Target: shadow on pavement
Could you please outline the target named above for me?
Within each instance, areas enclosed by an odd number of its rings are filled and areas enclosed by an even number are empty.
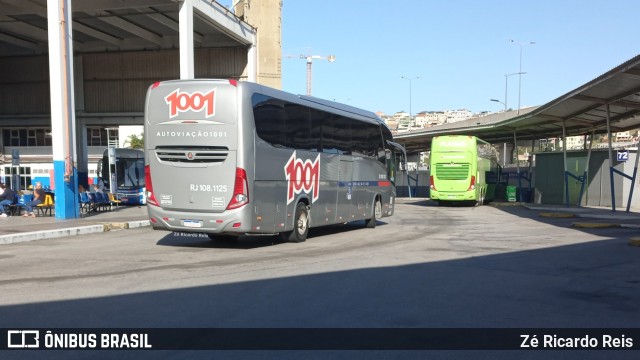
[[[235,239],[217,239],[211,240],[207,234],[194,233],[170,232],[156,243],[159,245],[166,246],[205,248],[216,248],[243,249],[247,250],[276,245],[285,243],[278,234],[274,235],[246,235],[240,236]],[[316,237],[359,230],[364,227],[364,221],[356,221],[348,223],[324,226],[309,229],[308,241]],[[375,226],[386,226],[388,223],[378,220]]]

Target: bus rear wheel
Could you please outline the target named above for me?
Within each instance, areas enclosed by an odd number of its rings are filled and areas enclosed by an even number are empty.
[[[376,226],[377,219],[382,217],[382,208],[381,203],[379,199],[376,199],[372,215],[372,218],[368,219],[365,220],[365,227],[368,228],[375,228]]]
[[[304,242],[307,238],[309,230],[309,211],[306,204],[302,202],[297,204],[295,211],[294,223],[294,227],[292,231],[288,232],[281,233],[281,236],[284,241],[293,242],[297,243]]]
[[[480,196],[478,200],[475,205],[478,206],[484,205],[485,201],[485,191],[483,190],[480,191]]]

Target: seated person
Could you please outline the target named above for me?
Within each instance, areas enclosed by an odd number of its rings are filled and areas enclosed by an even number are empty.
[[[34,196],[32,201],[25,204],[25,212],[24,217],[28,217],[30,216],[35,218],[36,214],[32,211],[34,207],[40,204],[44,201],[45,193],[41,183],[37,181],[33,194]]]
[[[8,205],[14,204],[15,200],[15,194],[13,190],[9,186],[5,184],[0,184],[0,189],[2,190],[2,194],[0,196],[0,217],[7,217],[7,210],[6,210]]]

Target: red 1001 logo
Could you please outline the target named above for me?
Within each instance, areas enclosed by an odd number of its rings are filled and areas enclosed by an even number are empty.
[[[294,151],[284,168],[285,173],[288,184],[288,191],[287,204],[291,203],[294,199],[294,196],[303,192],[312,195],[311,202],[315,202],[319,195],[320,165],[320,156],[319,154],[313,162],[308,159],[304,161],[296,157],[296,152]]]
[[[176,116],[181,112],[191,111],[198,112],[205,110],[205,114],[207,118],[212,116],[215,114],[214,103],[214,89],[204,94],[198,91],[191,93],[185,92],[181,92],[180,89],[176,89],[164,98],[170,109],[170,119]]]

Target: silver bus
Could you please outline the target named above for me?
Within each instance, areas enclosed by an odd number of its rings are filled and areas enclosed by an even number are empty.
[[[148,214],[153,228],[171,231],[205,233],[212,239],[249,234],[280,234],[285,241],[305,242],[310,227],[364,220],[366,227],[374,228],[378,219],[394,213],[396,158],[403,148],[394,142],[390,131],[376,114],[349,106],[308,96],[295,95],[253,83],[230,80],[195,79],[158,82],[148,88],[145,107],[145,170]]]

